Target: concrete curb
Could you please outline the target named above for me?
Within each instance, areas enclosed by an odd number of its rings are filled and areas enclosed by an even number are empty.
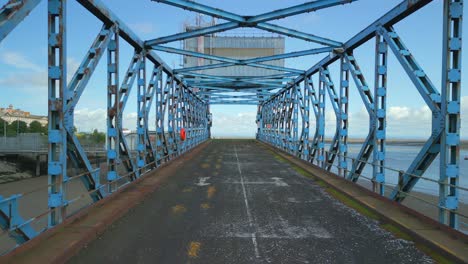
[[[186,153],[165,164],[156,170],[137,180],[132,184],[125,187],[119,190],[102,200],[86,208],[74,215],[68,218],[62,223],[54,228],[45,232],[4,256],[0,257],[0,262],[5,263],[64,263],[77,253],[83,247],[91,242],[106,230],[108,226],[123,216],[131,209],[144,200],[147,196],[153,192],[182,165],[185,160],[188,160],[205,148],[211,142],[208,141],[203,143]]]
[[[450,228],[412,209],[398,203],[389,200],[363,187],[348,181],[341,177],[333,173],[324,171],[317,166],[291,155],[268,144],[258,141],[262,145],[278,154],[289,162],[299,167],[324,182],[331,188],[360,204],[386,221],[395,225],[402,229],[416,241],[428,247],[451,261],[459,263],[468,263],[468,236],[456,230]]]

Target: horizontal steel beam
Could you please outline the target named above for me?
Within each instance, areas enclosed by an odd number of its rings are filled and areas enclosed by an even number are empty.
[[[260,103],[258,102],[251,102],[233,101],[229,101],[225,102],[209,102],[210,105],[257,105]]]
[[[182,0],[152,0],[154,1],[212,16],[217,17],[230,21],[230,22],[208,27],[198,29],[193,31],[176,34],[170,36],[149,40],[145,44],[149,46],[167,43],[180,40],[211,34],[241,27],[254,27],[272,32],[321,44],[338,47],[342,44],[336,41],[301,32],[272,24],[266,23],[267,21],[313,11],[329,7],[336,5],[349,3],[358,0],[319,0],[279,10],[274,11],[251,17],[246,17],[190,1]]]
[[[251,59],[241,60],[241,63],[246,64],[264,62],[268,61],[284,59],[298,57],[317,54],[330,52],[333,51],[333,47],[326,47],[322,48],[312,49],[300,51],[281,54],[263,57],[260,57]]]
[[[276,33],[286,36],[303,40],[320,44],[334,47],[338,47],[342,45],[342,43],[337,41],[307,33],[288,28],[273,24],[269,23],[258,23],[255,27],[269,32]]]
[[[237,65],[242,65],[270,61],[297,57],[317,54],[329,52],[333,51],[333,47],[326,47],[322,48],[312,49],[307,50],[287,53],[269,56],[255,58],[243,60],[239,60],[235,63],[227,62],[216,64],[212,64],[201,66],[185,68],[174,70],[175,73],[185,72],[190,71],[194,71],[210,69],[223,67],[227,67]],[[165,51],[173,48],[169,48],[161,46],[157,46],[154,48],[161,51]],[[220,59],[224,59],[224,57],[216,57]],[[189,51],[187,53],[193,54],[193,52]],[[200,54],[199,52],[195,54]],[[217,59],[211,58],[213,60]]]
[[[192,51],[181,49],[179,49],[168,47],[156,45],[151,47],[152,49],[165,52],[170,53],[189,56],[194,57],[201,58],[209,60],[213,60],[225,62],[238,64],[239,60],[213,55]]]
[[[149,48],[152,46],[162,44],[178,41],[211,34],[225,31],[237,28],[239,27],[239,23],[233,22],[225,23],[213,26],[202,28],[188,32],[184,32],[164,37],[163,37],[145,41],[145,46]]]
[[[237,65],[234,63],[218,63],[216,64],[210,64],[201,66],[182,68],[178,69],[174,69],[174,73],[178,74],[180,73],[197,71],[204,70],[228,67]]]
[[[218,90],[235,91],[248,91],[267,90],[271,90],[278,89],[278,87],[252,87],[254,86],[246,87],[223,87],[215,86],[197,85],[190,85],[188,86],[193,88],[208,89]]]
[[[223,57],[202,53],[186,50],[168,47],[160,46],[153,46],[153,50],[154,49],[165,52],[201,58],[211,60],[215,60],[229,63],[233,63],[236,65],[247,66],[261,68],[269,69],[278,71],[298,73],[300,74],[305,72],[302,70],[294,69],[285,67],[270,65],[265,64],[253,63],[246,64],[239,60]]]
[[[317,1],[312,1],[287,8],[281,9],[274,11],[255,16],[251,18],[247,19],[246,23],[250,24],[255,23],[259,23],[279,19],[304,13],[316,11],[321,9],[328,8],[333,6],[345,4],[350,3],[358,0],[315,0]]]
[[[224,19],[229,21],[240,22],[245,21],[245,17],[229,12],[223,10],[198,3],[193,1],[179,0],[151,0],[153,1],[170,5],[184,9],[207,15]]]

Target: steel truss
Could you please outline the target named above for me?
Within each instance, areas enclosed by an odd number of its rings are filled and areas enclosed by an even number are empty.
[[[143,42],[120,20],[98,0],[94,1],[76,0],[91,13],[102,21],[102,27],[74,75],[67,85],[66,50],[67,41],[66,8],[66,0],[48,0],[48,52],[49,56],[48,79],[49,116],[48,129],[49,152],[48,171],[49,176],[48,193],[48,229],[61,223],[72,213],[67,211],[70,205],[81,197],[73,199],[67,191],[70,182],[79,179],[84,184],[87,193],[95,203],[121,187],[143,176],[149,171],[182,154],[208,139],[210,132],[209,107],[207,102],[192,92],[184,82],[154,53],[146,49]],[[105,182],[100,181],[100,169],[92,166],[74,131],[74,110],[90,79],[104,54],[107,54],[107,139],[106,143],[107,167]],[[0,225],[19,245],[41,233],[30,225],[34,219],[25,220],[19,214],[17,207],[21,194],[0,200]],[[39,0],[15,1],[11,0],[1,9],[0,24],[0,35],[4,38],[40,2]],[[135,85],[138,103],[136,126],[137,139],[136,154],[128,147],[122,125],[125,106]],[[122,40],[134,47],[135,52],[120,84],[119,64],[120,44]],[[156,125],[156,138],[154,143],[150,136],[150,121]],[[183,127],[188,133],[185,141],[180,140],[180,131]],[[146,72],[146,64],[151,64],[153,68],[151,74]],[[149,116],[153,108],[156,117],[152,122]]]
[[[444,16],[442,82],[441,94],[431,81],[393,27],[398,22],[432,1],[420,0],[418,1],[404,1],[348,41],[344,43],[341,50],[335,49],[332,55],[328,56],[299,76],[290,84],[275,95],[260,103],[258,108],[257,121],[259,126],[257,138],[301,158],[328,170],[335,166],[340,175],[354,182],[358,181],[366,165],[371,164],[373,173],[371,179],[374,191],[398,202],[402,202],[411,191],[437,156],[440,154],[439,207],[439,221],[454,228],[458,228],[459,222],[457,213],[459,189],[458,179],[459,175],[461,60],[461,46],[463,7],[463,0],[444,0]],[[389,192],[385,192],[386,127],[387,67],[389,50],[391,50],[432,112],[432,133],[408,169],[400,175],[401,179],[398,185]],[[348,117],[350,78],[354,80],[355,85],[369,116],[369,133],[359,153],[348,169]],[[353,54],[353,50],[375,37],[375,74],[374,89],[370,87],[356,58]],[[324,114],[326,93],[336,116],[337,127],[328,152],[324,150],[325,121]],[[336,62],[340,63],[340,81],[338,92],[327,67]],[[309,142],[310,114],[310,108],[314,111],[315,134]],[[299,109],[302,131],[300,135],[296,132],[298,124],[295,109]],[[313,79],[318,80],[314,85]]]
[[[48,172],[49,176],[48,195],[47,228],[61,224],[70,213],[66,211],[75,200],[70,198],[67,189],[70,182],[78,178],[86,188],[86,193],[96,202],[210,138],[211,117],[209,104],[246,104],[257,105],[257,138],[329,171],[336,166],[340,175],[354,182],[359,180],[366,165],[371,163],[373,191],[399,202],[403,201],[421,178],[436,157],[440,154],[439,203],[439,221],[458,229],[459,162],[460,158],[461,45],[463,8],[463,0],[444,0],[443,21],[443,56],[441,92],[436,88],[393,27],[397,23],[428,4],[432,0],[405,0],[345,43],[268,23],[272,20],[349,3],[356,0],[316,0],[288,8],[254,16],[242,16],[186,0],[153,0],[166,4],[221,18],[228,22],[214,26],[145,41],[140,39],[114,14],[98,0],[75,0],[103,23],[102,27],[70,82],[67,84],[67,46],[66,0],[48,0]],[[432,112],[432,134],[408,169],[402,173],[398,186],[392,191],[385,190],[387,69],[389,50],[393,53]],[[165,43],[233,29],[239,27],[253,27],[324,45],[325,47],[265,57],[241,60],[160,46]],[[106,144],[107,170],[105,180],[101,182],[100,169],[93,167],[74,132],[74,110],[100,60],[107,53],[107,140]],[[357,157],[348,165],[349,95],[353,81],[369,116],[369,128],[367,137]],[[0,226],[20,244],[36,236],[40,231],[34,229],[31,224],[35,219],[24,220],[18,213],[18,201],[22,195],[15,195],[0,200]],[[10,0],[0,11],[0,42],[37,6],[40,0]],[[151,49],[219,61],[217,64],[172,70]],[[375,38],[375,77],[373,90],[369,85],[353,51],[364,43]],[[277,74],[253,77],[228,77],[202,74],[197,71],[239,65],[277,70]],[[137,94],[136,151],[130,149],[123,132],[122,122],[126,104],[132,92]],[[261,62],[328,52],[330,54],[306,71],[269,65]],[[336,118],[336,130],[327,151],[325,142],[325,109],[327,94]],[[121,40],[134,47],[134,54],[123,76],[119,73]],[[328,66],[339,62],[340,76],[332,76]],[[149,128],[152,121],[156,129],[153,141]],[[188,136],[183,142],[179,136],[183,128]],[[152,71],[146,73],[147,65]]]

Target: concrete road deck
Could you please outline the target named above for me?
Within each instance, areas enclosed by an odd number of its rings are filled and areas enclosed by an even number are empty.
[[[187,162],[156,191],[114,224],[98,239],[79,252],[70,262],[75,263],[281,263],[432,263],[431,259],[418,250],[412,243],[395,237],[379,227],[378,223],[361,215],[333,198],[311,179],[305,177],[295,171],[291,164],[279,159],[262,145],[252,140],[215,140],[198,155]]]

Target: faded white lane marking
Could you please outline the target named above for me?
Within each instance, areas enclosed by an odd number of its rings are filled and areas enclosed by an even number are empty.
[[[277,186],[281,186],[285,187],[290,186],[281,179],[283,178],[275,177],[270,178],[274,180],[274,184]]]
[[[244,181],[243,183],[238,181],[226,181],[222,183],[226,184],[235,184],[254,185],[275,185],[279,187],[289,187],[289,184],[288,184],[282,180],[282,178],[273,177],[271,179],[275,180],[271,182],[264,181],[250,182]]]
[[[237,149],[235,145],[234,146],[235,154],[237,162],[238,171],[239,171],[241,185],[242,187],[244,199],[244,203],[246,208],[247,218],[248,216],[249,226],[250,226],[252,230],[254,230],[253,219],[251,214],[246,192],[244,181],[240,164],[237,152]],[[251,235],[252,242],[254,246],[254,249],[256,258],[260,258],[260,256],[258,248],[257,240],[255,230]]]
[[[207,186],[211,184],[209,183],[205,182],[211,178],[209,177],[199,177],[199,181],[196,183],[195,184],[195,185],[200,186]]]

